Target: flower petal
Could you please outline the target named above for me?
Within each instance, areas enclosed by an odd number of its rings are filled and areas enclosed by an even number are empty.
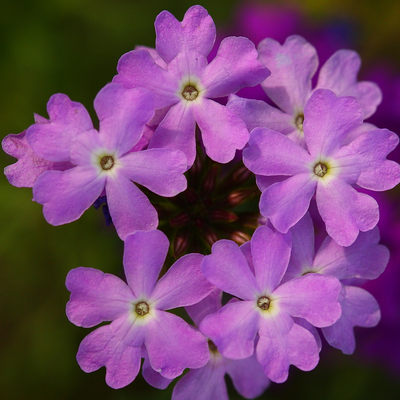
[[[127,285],[119,278],[110,274],[105,274],[101,271],[96,269],[80,267],[70,271],[67,276],[66,281],[66,287],[71,293],[70,299],[67,304],[66,311],[68,319],[77,326],[82,326],[88,328],[105,321],[111,321],[130,311],[132,307],[131,303],[134,298],[134,295]]]
[[[271,71],[271,76],[261,84],[268,95],[282,111],[293,116],[297,113],[302,113],[305,104],[311,92],[311,80],[316,71],[318,64],[317,54],[315,48],[303,38],[297,35],[293,35],[288,37],[283,45],[270,38],[264,39],[258,46],[259,58]]]
[[[154,94],[143,88],[125,89],[121,85],[114,83],[110,83],[103,88],[97,95],[94,101],[94,106],[100,121],[100,136],[102,141],[107,148],[111,150],[117,150],[118,155],[122,155],[129,151],[139,140],[142,136],[145,124],[149,122],[154,115]]]
[[[226,163],[230,161],[235,157],[236,151],[243,148],[249,139],[249,133],[245,124],[240,117],[224,106],[211,100],[203,99],[204,100],[195,105],[194,110],[195,119],[198,124],[202,134],[202,139],[208,156],[213,160],[220,163]]]
[[[191,370],[180,379],[174,388],[171,400],[185,400],[189,399],[194,400],[207,400],[212,399],[225,400],[229,400],[225,379],[224,380],[225,373],[225,369],[223,365],[214,365],[212,358],[207,365],[201,368]]]
[[[118,74],[113,78],[113,82],[120,84],[126,88],[143,87],[148,89],[154,93],[155,97],[155,101],[154,105],[156,109],[163,108],[171,105],[177,103],[178,99],[176,93],[179,88],[179,82],[164,69],[156,63],[150,53],[146,50],[134,50],[123,55],[119,60],[117,68]]]
[[[354,129],[363,123],[363,113],[361,107],[355,98],[351,97],[337,97],[332,91],[325,89],[318,89],[313,92],[304,109],[304,120],[303,127],[306,144],[310,154],[316,157],[323,156],[328,157],[342,145],[347,135]]]
[[[389,251],[385,246],[378,244],[380,237],[378,228],[376,227],[371,230],[366,232],[360,232],[357,238],[353,244],[347,247],[339,246],[332,238],[327,237],[322,244],[315,257],[313,270],[321,274],[332,275],[339,279],[357,278],[366,279],[376,279],[384,270],[389,260]]]
[[[169,242],[164,233],[158,230],[153,230],[149,231],[139,231],[125,237],[123,262],[126,278],[129,286],[137,298],[138,297],[149,298],[154,290],[160,271],[164,264],[167,254],[169,246]]]
[[[215,286],[209,295],[199,302],[190,306],[185,307],[185,309],[197,327],[198,327],[205,316],[212,313],[216,313],[221,307],[222,291]]]
[[[291,251],[291,235],[289,234],[284,235],[279,232],[273,232],[268,226],[260,226],[254,233],[251,242],[251,247],[256,279],[260,288],[268,293],[272,293],[278,286],[287,268]]]
[[[281,232],[285,233],[302,218],[307,211],[312,197],[314,195],[317,182],[311,178],[309,173],[303,173],[291,177],[281,182],[275,183],[263,192],[260,199],[260,211],[262,215],[270,219],[275,228]]]
[[[206,10],[202,6],[196,5],[189,8],[186,12],[182,22],[178,21],[170,12],[166,11],[161,12],[157,17],[155,23],[156,37],[156,49],[158,53],[167,64],[181,52],[196,51],[206,57],[212,49],[216,35],[216,30],[215,25],[211,17]]]
[[[212,254],[204,257],[202,264],[202,270],[206,278],[214,285],[226,292],[245,300],[253,300],[259,289],[255,277],[251,271],[243,254],[237,244],[229,240],[218,240],[212,247]]]
[[[337,321],[341,314],[341,307],[337,300],[341,287],[340,281],[335,277],[311,273],[304,276],[290,280],[278,287],[273,293],[274,301],[276,300],[279,309],[294,317],[298,317],[303,318],[316,327],[323,327],[331,325]]]
[[[289,366],[294,365],[304,371],[309,371],[316,367],[319,360],[319,349],[314,337],[309,331],[301,326],[294,323],[290,331],[286,335],[278,334],[272,331],[269,335],[261,335],[256,350],[258,360],[264,368],[264,372],[271,381],[278,383],[286,381],[288,374]]]
[[[265,80],[271,73],[257,58],[258,54],[254,44],[248,39],[244,37],[226,37],[221,43],[216,56],[212,62],[206,67],[201,78],[202,85],[206,88],[206,96],[209,98],[223,97],[236,92],[243,87],[254,86]]]
[[[245,123],[249,131],[251,131],[255,128],[260,127],[268,128],[286,135],[290,133],[296,129],[294,123],[293,116],[285,113],[263,101],[259,100],[243,98],[232,95],[227,105],[227,107],[241,117]]]
[[[365,119],[371,116],[375,111],[382,99],[382,94],[378,86],[372,82],[357,82],[357,77],[361,64],[361,60],[358,54],[354,51],[341,49],[332,55],[321,68],[316,88],[330,89],[338,96],[354,96],[361,104],[364,114]]]
[[[105,178],[100,177],[94,167],[90,166],[78,166],[64,171],[57,171],[53,170],[42,173],[36,181],[33,187],[33,196],[35,201],[43,205],[43,212],[47,222],[53,225],[59,225],[71,222],[79,219],[84,212],[89,208],[100,195],[104,188],[104,184]]]
[[[209,358],[209,352],[207,342],[204,335],[188,324],[182,319],[173,314],[162,311],[157,311],[155,318],[149,321],[146,325],[146,333],[145,344],[149,357],[149,361],[153,369],[166,378],[172,379],[182,374],[184,368],[199,368],[205,365]]]
[[[176,261],[158,282],[151,297],[156,301],[156,307],[163,310],[192,305],[204,299],[215,288],[205,278],[201,270],[201,263],[204,257],[202,254],[187,254]]]
[[[2,147],[4,152],[18,159],[19,160],[15,163],[4,168],[4,172],[10,184],[17,187],[33,187],[36,180],[43,172],[50,170],[58,170],[62,171],[74,167],[69,161],[61,162],[57,162],[49,161],[39,156],[33,151],[28,142],[26,136],[26,130],[21,133],[19,134],[8,134],[2,141]]]
[[[106,367],[106,383],[111,387],[115,389],[121,388],[131,383],[136,377],[140,369],[141,359],[141,351],[140,347],[127,346],[121,339],[121,335],[126,332],[122,329],[116,331],[111,328],[111,324],[97,329],[84,338],[80,345],[77,356],[78,365],[86,372],[92,372],[104,366]]]
[[[250,133],[249,147],[246,147],[243,152],[243,160],[246,167],[256,174],[263,175],[294,175],[311,171],[308,166],[312,161],[312,159],[306,150],[281,133],[273,131],[267,128],[256,128]]]
[[[195,128],[195,121],[193,113],[193,107],[186,105],[183,101],[173,105],[155,131],[149,143],[149,148],[168,148],[180,150],[186,155],[188,167],[192,166],[196,155]]]
[[[340,302],[343,310],[341,318],[333,325],[322,329],[323,334],[330,345],[341,350],[345,354],[353,354],[356,344],[353,330],[354,326],[373,327],[377,325],[380,319],[380,311],[378,303],[373,296],[362,288],[350,286],[344,286],[344,293]]]
[[[129,233],[133,233],[139,230],[149,231],[157,228],[158,224],[158,216],[157,212],[148,199],[129,179],[120,174],[115,177],[107,179],[106,188],[107,201],[110,213],[118,234],[123,241]]]
[[[311,268],[313,264],[314,254],[314,226],[310,214],[307,212],[301,220],[290,229],[292,236],[292,248],[290,260],[288,268],[284,278],[284,281],[303,275],[304,272],[308,272]]]
[[[70,160],[70,148],[71,140],[77,135],[93,128],[90,116],[85,108],[82,104],[71,101],[68,96],[61,94],[55,94],[50,99],[47,105],[47,109],[50,119],[47,123],[41,122],[30,126],[27,131],[27,139],[34,152],[38,155],[50,161],[61,162]]]
[[[256,358],[255,352],[253,355],[247,358],[239,360],[231,360],[226,367],[226,371],[232,379],[235,389],[244,397],[250,399],[260,396],[267,388],[270,384],[269,380],[266,376],[261,365]]]
[[[319,212],[326,225],[327,232],[340,246],[349,246],[355,241],[360,231],[367,231],[375,227],[379,219],[379,211],[377,202],[371,197],[365,194],[357,192],[354,188],[339,179],[333,179],[324,184],[319,181],[316,192],[316,200]]]
[[[386,129],[376,129],[365,132],[359,136],[347,146],[342,149],[350,153],[349,158],[353,154],[352,159],[354,163],[354,167],[358,167],[360,171],[356,183],[361,187],[372,190],[381,191],[391,189],[400,182],[400,167],[398,163],[390,160],[386,160],[386,156],[397,147],[399,140],[398,136],[394,133]],[[338,158],[338,163],[342,160]]]
[[[153,148],[137,152],[131,152],[127,154],[120,160],[123,167],[122,174],[130,180],[146,187],[153,192],[161,196],[172,197],[185,190],[187,186],[186,178],[183,174],[187,168],[187,162],[185,154],[178,150]]]
[[[258,329],[258,322],[260,318],[259,313],[254,309],[255,301],[237,301],[232,303],[228,303],[215,314],[207,315],[200,324],[200,330],[214,342],[218,349],[225,357],[233,359],[239,359],[246,358],[252,355],[254,351],[254,342]]]

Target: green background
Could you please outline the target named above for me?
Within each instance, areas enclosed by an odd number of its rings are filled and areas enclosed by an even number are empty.
[[[140,375],[132,385],[117,391],[110,388],[104,382],[104,369],[86,375],[76,363],[75,355],[80,342],[89,331],[72,325],[65,316],[65,307],[69,294],[65,287],[65,277],[69,270],[79,266],[94,267],[113,273],[121,273],[123,247],[112,228],[105,228],[101,213],[90,208],[78,222],[54,228],[45,222],[40,205],[32,201],[31,189],[12,187],[2,175],[0,185],[0,399],[7,399],[169,399],[173,385],[163,392],[146,385]],[[79,0],[0,0],[0,136],[21,132],[33,123],[33,112],[47,117],[46,104],[52,93],[63,93],[85,105],[96,121],[92,105],[96,93],[116,74],[116,65],[119,57],[139,44],[154,46],[154,18],[165,8],[181,20],[186,9],[194,3],[189,1]],[[344,356],[338,350],[322,351],[320,365],[312,372],[301,372],[292,367],[288,381],[280,385],[272,385],[262,397],[266,399],[284,399],[294,396],[303,399],[400,399],[399,375],[384,366],[366,362],[357,352],[352,356]],[[356,28],[355,49],[361,53],[364,70],[377,62],[385,62],[400,76],[400,3],[396,1],[332,0],[301,0],[293,2],[274,2],[284,7],[290,4],[297,4],[309,26],[318,27],[338,18],[352,21]],[[209,10],[220,33],[232,24],[239,1],[205,0],[200,4]],[[13,158],[1,153],[0,160],[2,168],[14,162]],[[232,400],[237,395],[232,391]]]

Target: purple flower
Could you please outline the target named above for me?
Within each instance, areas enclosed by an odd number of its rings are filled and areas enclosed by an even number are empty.
[[[76,325],[90,328],[104,321],[112,321],[110,325],[104,325],[90,333],[82,342],[78,351],[77,360],[84,372],[91,372],[106,366],[106,383],[113,388],[120,388],[127,385],[134,380],[139,370],[143,344],[147,353],[149,363],[153,370],[161,374],[163,378],[173,379],[182,373],[185,368],[198,368],[204,366],[209,358],[207,342],[203,335],[176,315],[163,311],[197,303],[209,294],[213,288],[203,277],[200,266],[203,256],[199,254],[189,254],[178,260],[157,283],[157,278],[163,265],[169,246],[168,239],[160,230],[146,232],[140,231],[128,236],[125,241],[124,266],[127,284],[114,275],[106,274],[96,269],[80,267],[69,272],[65,284],[72,295],[66,309],[69,320]]]
[[[376,326],[380,319],[380,313],[379,306],[373,296],[360,287],[345,285],[346,280],[351,278],[366,279],[375,279],[383,272],[389,260],[389,251],[385,246],[378,244],[380,237],[377,227],[367,232],[362,232],[351,246],[347,247],[340,246],[328,236],[324,241],[315,255],[314,252],[314,229],[312,221],[308,213],[291,229],[292,237],[292,250],[290,262],[283,281],[287,281],[311,273],[334,276],[342,281],[342,289],[339,297],[339,301],[342,307],[342,314],[338,321],[329,327],[322,328],[322,332],[329,344],[347,354],[353,353],[355,349],[355,339],[353,330],[354,326],[371,327]]]
[[[225,374],[229,374],[237,391],[245,398],[253,398],[261,395],[270,383],[257,360],[255,354],[247,358],[239,360],[232,360],[225,357],[219,352],[214,343],[209,341],[210,358],[208,362],[204,367],[196,369],[192,369],[179,380],[174,389],[172,396],[172,400],[184,400],[188,399],[197,400],[207,400],[211,399],[228,400],[228,396],[225,379]],[[221,307],[221,298],[222,292],[216,288],[213,292],[199,303],[186,307],[186,309],[197,326],[200,326],[201,322],[206,315],[217,312]]]
[[[32,187],[39,176],[44,172],[50,170],[60,170],[62,171],[74,167],[69,161],[61,162],[53,162],[39,156],[33,151],[26,137],[26,131],[24,131],[19,134],[10,134],[5,137],[2,142],[2,147],[5,152],[6,153],[18,159],[17,162],[9,166],[5,167],[4,172],[10,184],[17,187]],[[38,121],[38,116],[36,116],[36,123],[42,123]]]
[[[227,106],[242,117],[250,131],[256,127],[265,127],[281,132],[300,144],[304,145],[304,134],[303,130],[304,116],[304,110],[308,100],[314,91],[318,89],[330,89],[338,96],[353,96],[360,102],[365,120],[372,115],[381,101],[382,97],[379,87],[373,82],[357,82],[357,76],[361,63],[360,57],[356,52],[349,50],[340,50],[334,53],[325,64],[321,67],[316,88],[312,90],[312,79],[318,67],[318,60],[317,53],[314,47],[299,35],[288,36],[283,46],[271,38],[264,39],[258,46],[259,58],[271,71],[272,75],[260,85],[279,108],[273,107],[262,101],[233,97]]]
[[[141,86],[150,89],[155,95],[155,109],[165,109],[166,115],[155,131],[149,145],[150,148],[172,148],[181,150],[187,155],[188,168],[193,164],[195,157],[195,126],[199,126],[207,155],[215,161],[225,163],[234,159],[236,149],[242,149],[248,140],[248,132],[244,123],[235,113],[218,103],[209,99],[227,96],[245,86],[255,86],[268,77],[271,72],[257,59],[258,54],[252,42],[245,37],[229,37],[223,40],[214,60],[208,65],[207,57],[215,41],[215,24],[207,12],[202,6],[192,6],[186,13],[181,23],[170,12],[164,11],[156,17],[155,26],[157,35],[156,50],[150,52],[145,49],[135,50],[123,55],[118,64],[118,74],[113,80],[128,88]]]
[[[17,135],[12,134],[5,137],[2,142],[3,151],[12,156],[18,158],[18,162],[5,168],[5,174],[12,185],[19,187],[32,187],[39,176],[44,172],[50,170],[56,170],[63,171],[73,167],[70,161],[69,150],[72,141],[75,135],[82,131],[94,129],[89,115],[85,108],[79,103],[71,101],[65,94],[54,94],[46,105],[50,120],[35,114],[35,124],[31,126],[25,131]],[[42,146],[45,141],[46,145]]]
[[[254,350],[254,341],[258,333],[259,339],[256,348],[256,355],[268,378],[275,382],[282,382],[287,379],[289,366],[292,364],[303,370],[311,370],[318,364],[319,345],[315,337],[315,328],[296,323],[293,318],[302,318],[315,327],[325,327],[333,324],[341,316],[341,309],[337,299],[341,286],[336,278],[315,274],[311,274],[280,284],[288,265],[291,249],[290,233],[285,235],[278,232],[274,232],[266,225],[257,229],[248,245],[243,245],[241,249],[233,241],[221,240],[213,245],[211,255],[205,257],[202,263],[202,269],[207,279],[222,290],[243,300],[226,304],[216,313],[205,317],[200,326],[201,331],[213,341],[222,355],[228,358],[239,359],[250,357]]]
[[[65,124],[69,129],[60,133],[62,124],[52,127],[45,124],[37,124],[28,129],[28,140],[33,143],[35,152],[46,156],[54,161],[70,160],[74,167],[65,171],[57,171],[53,170],[42,173],[36,181],[33,188],[34,200],[43,205],[43,210],[46,220],[53,225],[59,225],[76,220],[102,195],[106,194],[108,207],[119,236],[123,239],[129,234],[137,230],[154,230],[158,224],[157,212],[146,197],[132,182],[138,183],[162,196],[173,196],[186,189],[186,179],[183,174],[186,169],[186,157],[181,151],[169,149],[156,149],[137,151],[131,151],[142,137],[144,127],[154,114],[153,95],[145,89],[139,88],[127,90],[116,84],[109,84],[99,92],[94,103],[100,122],[99,133],[86,124],[81,126],[78,121]],[[56,146],[56,136],[61,136],[61,149]]]
[[[400,166],[394,161],[386,160],[386,156],[397,146],[399,140],[396,134],[384,129],[369,130],[360,134],[350,143],[346,143],[347,134],[362,125],[363,113],[358,101],[352,97],[338,97],[330,90],[320,89],[315,91],[309,100],[304,111],[304,137],[307,150],[280,133],[266,128],[257,128],[252,131],[248,146],[243,153],[244,164],[253,172],[276,180],[263,191],[260,201],[260,211],[280,232],[286,232],[303,217],[308,210],[311,199],[316,192],[316,200],[319,212],[326,225],[327,233],[342,246],[349,246],[355,241],[360,231],[368,231],[377,224],[379,217],[378,203],[371,197],[357,191],[351,186],[355,185],[367,189],[381,191],[391,189],[400,182]]]

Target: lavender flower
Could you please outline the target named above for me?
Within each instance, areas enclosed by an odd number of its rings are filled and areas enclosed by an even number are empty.
[[[198,368],[204,366],[209,358],[207,342],[202,334],[175,315],[164,311],[197,303],[209,294],[213,288],[203,277],[200,267],[203,256],[199,254],[189,254],[178,260],[158,282],[156,282],[164,262],[169,246],[168,239],[160,230],[145,232],[141,231],[127,237],[125,241],[124,268],[128,284],[116,277],[91,268],[80,267],[69,272],[65,284],[72,294],[67,306],[67,315],[71,322],[78,326],[91,327],[105,321],[112,321],[111,325],[104,325],[92,332],[82,341],[77,354],[78,363],[85,372],[91,372],[105,365],[107,370],[106,381],[110,387],[119,388],[127,385],[134,380],[139,370],[142,351],[140,347],[145,346],[151,367],[165,378],[172,379],[181,374],[185,368]]]
[[[136,182],[163,196],[173,196],[186,189],[186,178],[182,175],[186,168],[186,158],[181,151],[169,149],[157,149],[138,151],[131,151],[142,137],[144,126],[152,117],[154,113],[152,94],[144,89],[126,90],[116,84],[109,84],[99,92],[94,104],[100,120],[100,132],[86,126],[80,126],[78,122],[71,123],[71,136],[68,130],[63,135],[67,137],[62,140],[63,147],[57,151],[53,145],[55,133],[45,124],[36,124],[28,130],[28,137],[35,145],[34,150],[39,154],[52,154],[51,159],[57,161],[69,160],[76,166],[65,171],[57,171],[53,170],[42,173],[36,181],[33,188],[34,200],[43,205],[43,210],[46,220],[53,225],[64,224],[78,219],[102,194],[107,196],[107,202],[112,219],[119,235],[123,240],[128,234],[138,230],[147,230],[156,229],[158,222],[157,212],[146,197],[132,182]]]
[[[11,184],[18,187],[32,187],[42,173],[49,170],[56,170],[63,171],[72,167],[69,151],[73,139],[79,132],[94,129],[89,115],[85,108],[79,103],[71,101],[65,94],[54,94],[46,105],[50,120],[35,114],[35,124],[31,126],[25,131],[17,135],[11,134],[5,137],[2,142],[3,151],[12,156],[18,158],[18,162],[5,168],[4,172]]]
[[[341,316],[341,307],[337,300],[341,285],[336,278],[314,274],[311,274],[280,284],[288,265],[291,248],[290,235],[274,232],[265,225],[255,231],[247,251],[243,252],[235,243],[227,240],[221,240],[213,245],[211,255],[205,257],[202,263],[202,269],[207,279],[222,290],[243,300],[227,304],[216,313],[205,317],[200,326],[201,331],[213,341],[222,355],[228,358],[239,359],[250,357],[254,350],[254,341],[258,333],[259,339],[256,348],[256,355],[269,379],[275,382],[282,382],[287,380],[289,365],[292,364],[303,370],[310,370],[317,366],[319,347],[312,327],[308,329],[294,321],[293,317],[303,318],[310,324],[319,327],[331,326]]]
[[[254,354],[247,358],[239,360],[228,359],[220,353],[213,342],[209,340],[210,359],[204,367],[196,369],[192,369],[179,380],[174,389],[172,396],[172,400],[184,400],[189,398],[195,400],[204,400],[213,399],[228,400],[228,395],[224,377],[227,373],[231,378],[236,389],[244,398],[253,398],[259,396],[268,387],[270,382],[264,373]],[[197,326],[200,326],[201,322],[206,315],[217,312],[221,307],[221,298],[222,292],[216,288],[207,297],[198,303],[185,308]]]
[[[340,349],[346,354],[354,353],[355,347],[354,326],[371,327],[376,326],[380,319],[380,313],[379,306],[373,296],[362,288],[346,284],[347,280],[352,278],[365,279],[375,279],[384,271],[389,259],[389,251],[385,246],[378,244],[380,238],[378,228],[374,228],[370,231],[360,233],[356,241],[349,247],[342,247],[329,237],[326,238],[316,254],[314,254],[314,232],[313,223],[308,213],[291,229],[293,243],[290,262],[283,281],[287,281],[311,273],[315,273],[334,276],[342,281],[342,289],[339,297],[339,301],[342,307],[342,314],[338,321],[328,327],[322,328],[322,332],[329,344]]]
[[[303,38],[297,35],[293,35],[288,37],[283,45],[272,39],[266,38],[258,45],[259,59],[272,71],[272,76],[260,84],[279,109],[273,107],[262,101],[243,99],[235,97],[228,103],[228,107],[242,117],[249,130],[258,127],[266,127],[285,134],[297,143],[304,145],[303,125],[304,121],[304,110],[313,92],[318,89],[330,89],[338,96],[353,96],[360,102],[365,120],[372,115],[381,101],[382,97],[379,87],[374,82],[357,82],[357,76],[361,63],[360,57],[356,52],[349,50],[340,50],[333,54],[325,64],[321,67],[316,88],[312,90],[312,79],[318,67],[318,59],[316,49]]]
[[[243,37],[229,37],[223,40],[214,60],[209,65],[206,58],[215,42],[215,26],[207,11],[202,6],[192,6],[186,13],[181,23],[170,12],[164,11],[156,17],[155,26],[157,35],[156,44],[156,52],[143,49],[132,51],[122,56],[118,64],[118,74],[113,80],[128,88],[140,86],[150,89],[156,96],[155,105],[156,109],[164,109],[166,114],[154,133],[150,141],[149,148],[172,148],[181,150],[186,154],[189,168],[195,160],[195,127],[197,123],[202,133],[202,139],[208,156],[217,162],[224,163],[234,159],[236,149],[242,149],[248,140],[248,132],[244,123],[235,113],[211,99],[226,96],[237,91],[244,86],[255,86],[267,78],[271,72],[257,59],[258,55],[253,43]]]
[[[374,199],[366,194],[358,192],[351,186],[355,185],[368,189],[380,191],[392,188],[400,182],[400,166],[394,161],[386,160],[386,156],[397,146],[399,140],[396,134],[384,129],[371,130],[360,134],[349,144],[345,145],[347,134],[362,125],[363,113],[358,101],[351,97],[338,97],[330,90],[320,89],[315,91],[309,100],[304,111],[304,137],[307,150],[280,133],[264,128],[257,128],[252,131],[249,146],[243,153],[244,163],[252,172],[278,180],[263,191],[260,201],[260,211],[280,232],[285,232],[300,220],[308,209],[311,198],[316,192],[316,200],[319,212],[326,225],[327,233],[342,246],[349,246],[355,241],[360,231],[368,231],[377,224],[379,217],[378,205]]]

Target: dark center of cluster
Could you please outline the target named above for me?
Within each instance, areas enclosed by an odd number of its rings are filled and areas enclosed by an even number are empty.
[[[143,316],[149,313],[149,307],[147,303],[145,302],[140,302],[135,305],[135,311],[139,316]]]
[[[114,160],[112,156],[105,156],[101,158],[100,163],[102,169],[105,170],[110,170],[114,165]]]
[[[314,174],[318,176],[319,177],[324,177],[328,171],[328,168],[326,164],[319,162],[314,166],[313,172],[314,170]]]
[[[191,85],[188,85],[183,89],[182,94],[182,95],[186,100],[191,101],[195,100],[198,96],[199,92],[197,88],[195,86]]]
[[[270,307],[271,300],[267,297],[265,296],[261,296],[257,301],[257,305],[260,309],[264,310],[264,311],[269,309]]]

